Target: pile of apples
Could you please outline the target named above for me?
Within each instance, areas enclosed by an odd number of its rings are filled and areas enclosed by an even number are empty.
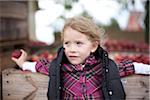
[[[40,59],[45,58],[49,60],[50,61],[52,61],[55,57],[56,59],[57,53],[49,53],[51,52],[44,50],[46,51],[39,52],[41,53],[31,55],[29,58],[30,61],[38,61]]]
[[[120,62],[126,59],[131,60],[134,62],[142,63],[146,64],[150,64],[149,56],[148,55],[140,54],[126,55],[118,55],[120,54],[114,56],[114,60],[119,63]]]
[[[37,53],[33,54],[29,55],[29,56],[28,60],[31,61],[38,61],[40,59],[45,58],[49,60],[50,61],[52,61],[57,55],[58,54],[54,53],[53,54],[48,51],[44,50],[44,51],[39,52],[41,53],[35,54]],[[18,49],[17,49],[13,51],[11,55],[11,57],[17,58],[17,59],[21,56],[22,52]]]
[[[145,43],[139,42],[141,43],[137,43],[126,40],[107,40],[104,45],[106,49],[106,50],[111,52],[112,51],[126,51],[141,52],[148,52],[149,48],[149,45]]]

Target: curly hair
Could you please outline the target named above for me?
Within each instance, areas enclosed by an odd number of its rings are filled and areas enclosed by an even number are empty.
[[[89,38],[92,42],[94,41],[98,41],[99,44],[100,42],[100,37],[102,32],[101,28],[98,27],[93,21],[94,20],[85,17],[79,16],[81,17],[77,16],[75,17],[73,17],[66,20],[64,27],[62,31],[61,37],[63,41],[63,39],[65,30],[70,27],[71,28],[77,31],[82,33],[83,34],[84,34],[89,37]]]

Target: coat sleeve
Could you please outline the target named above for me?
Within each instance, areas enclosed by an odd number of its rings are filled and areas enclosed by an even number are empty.
[[[43,58],[45,59],[41,59],[38,61],[37,62],[35,67],[36,71],[46,75],[49,75],[49,68],[51,61],[47,60],[49,59]]]
[[[119,69],[119,73],[121,77],[130,76],[128,75],[137,74],[143,74],[147,75],[145,74],[149,75],[150,73],[150,65],[136,62],[134,62],[131,60],[126,59],[117,64]]]
[[[130,60],[124,60],[119,63],[117,65],[119,69],[119,73],[120,77],[123,77],[131,75],[135,73],[134,65],[132,61]]]

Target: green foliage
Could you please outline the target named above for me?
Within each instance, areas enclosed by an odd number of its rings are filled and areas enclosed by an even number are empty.
[[[116,28],[119,28],[118,22],[113,18],[111,20],[111,25],[109,26],[112,26]]]
[[[64,6],[66,10],[68,10],[72,9],[72,6],[69,4],[65,4]]]

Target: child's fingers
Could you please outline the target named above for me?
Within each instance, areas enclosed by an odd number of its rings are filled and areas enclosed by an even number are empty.
[[[27,54],[23,49],[19,50],[22,52],[22,55],[27,56]]]
[[[26,52],[22,49],[20,49],[21,52]]]
[[[19,50],[23,53],[21,54],[25,54],[25,51],[23,49]]]
[[[11,59],[16,62],[18,60],[16,58],[12,57]]]

